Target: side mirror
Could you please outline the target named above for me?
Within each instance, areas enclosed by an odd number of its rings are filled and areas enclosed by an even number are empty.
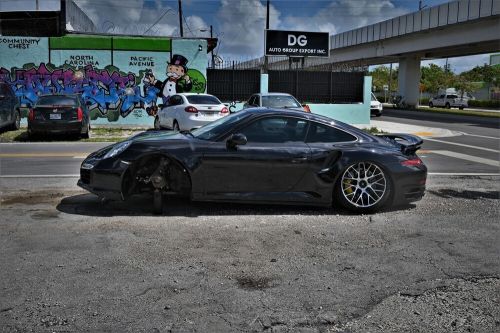
[[[246,137],[245,135],[240,133],[236,133],[231,135],[226,142],[227,149],[228,148],[233,149],[237,147],[239,145],[244,145],[248,142]]]
[[[92,102],[90,101],[86,101],[85,104],[87,106],[91,106],[92,104]]]

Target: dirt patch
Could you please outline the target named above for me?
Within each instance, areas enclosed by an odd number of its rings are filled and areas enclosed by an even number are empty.
[[[30,205],[49,203],[53,203],[58,202],[62,198],[69,195],[73,195],[82,192],[63,193],[59,191],[44,190],[42,191],[19,193],[15,193],[2,196],[0,203],[3,206],[7,206],[19,204]]]
[[[31,215],[31,218],[37,220],[45,220],[59,218],[59,216],[60,212],[55,210],[41,210],[36,212]]]
[[[237,277],[236,280],[240,288],[250,290],[260,290],[270,288],[276,286],[273,282],[274,282],[274,279],[267,277],[259,277],[243,276],[241,277]]]

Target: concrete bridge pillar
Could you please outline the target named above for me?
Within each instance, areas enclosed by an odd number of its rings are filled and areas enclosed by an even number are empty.
[[[399,58],[398,86],[399,94],[403,96],[405,101],[408,105],[413,107],[418,106],[419,96],[419,85],[421,76],[420,67],[420,57],[416,56],[409,57]]]

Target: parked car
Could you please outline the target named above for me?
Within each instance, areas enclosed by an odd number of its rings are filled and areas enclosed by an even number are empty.
[[[18,101],[10,85],[6,83],[0,82],[0,129],[16,130],[20,128],[21,115],[20,111],[18,107]]]
[[[439,95],[434,97],[429,100],[429,106],[430,108],[435,107],[446,107],[444,108],[458,107],[459,109],[463,109],[468,106],[468,98],[460,97],[458,95],[454,94],[441,94]]]
[[[371,115],[376,115],[374,116],[379,117],[382,115],[383,107],[382,103],[378,101],[378,100],[374,94],[373,93],[371,94],[370,111]]]
[[[258,93],[253,95],[252,95],[244,105],[243,108],[257,107],[280,108],[296,110],[310,112],[310,108],[307,104],[302,105],[298,102],[296,98],[289,94],[283,93]]]
[[[152,193],[155,212],[162,212],[163,195],[185,196],[194,201],[218,201],[227,202],[331,206],[331,202],[357,212],[376,211],[388,205],[418,201],[424,195],[427,171],[426,167],[416,154],[423,141],[418,136],[402,134],[386,134],[375,136],[346,124],[316,114],[271,108],[249,108],[220,119],[190,132],[147,131],[121,142],[104,148],[89,155],[81,164],[79,186],[103,198],[125,200],[136,194]]]
[[[28,119],[28,135],[33,136],[39,134],[54,134],[63,133],[79,135],[84,138],[90,138],[90,120],[89,111],[81,96],[77,94],[53,94],[49,95],[41,95],[35,105],[29,110]]]
[[[229,115],[229,109],[216,97],[212,95],[195,93],[184,93],[171,96],[168,101],[158,113],[155,118],[154,125],[155,129],[160,129],[165,128],[172,129],[176,131],[191,130],[197,128],[226,116]]]

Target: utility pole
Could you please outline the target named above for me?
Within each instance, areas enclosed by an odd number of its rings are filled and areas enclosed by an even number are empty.
[[[266,30],[270,29],[269,28],[269,24],[270,8],[270,2],[271,1],[267,0],[267,4],[266,19]],[[265,49],[264,51],[264,73],[267,73],[268,69],[268,58],[266,54],[267,53]]]
[[[178,5],[179,19],[180,37],[183,37],[183,30],[182,13],[182,7],[181,0],[178,0]]]
[[[214,48],[212,48],[211,53],[211,68],[214,68]],[[213,27],[214,26],[210,25],[210,37],[212,41],[213,38]]]
[[[419,11],[420,11],[425,8],[427,7],[427,5],[423,5],[423,1],[421,0],[419,2]]]

